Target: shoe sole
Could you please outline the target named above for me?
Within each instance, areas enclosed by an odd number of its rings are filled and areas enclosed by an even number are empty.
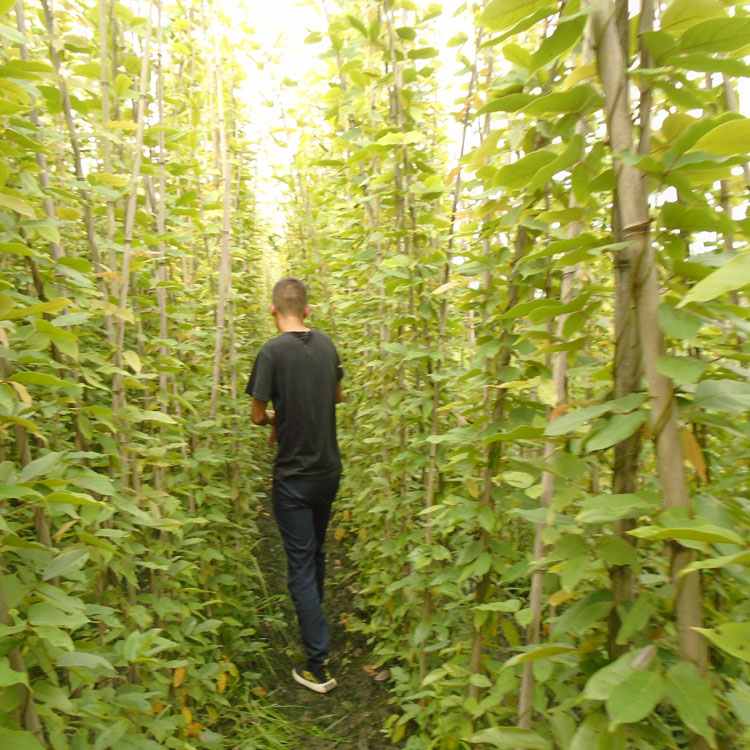
[[[292,674],[295,681],[299,684],[317,693],[322,694],[328,693],[337,687],[337,683],[334,677],[324,683],[317,683],[308,681],[293,669]]]

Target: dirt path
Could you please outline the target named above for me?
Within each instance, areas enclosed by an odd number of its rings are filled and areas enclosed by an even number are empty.
[[[326,544],[328,565],[324,608],[328,617],[331,640],[331,662],[339,687],[327,695],[318,695],[295,683],[291,675],[291,665],[301,658],[301,647],[293,607],[286,588],[286,564],[281,541],[272,513],[270,498],[263,496],[257,518],[261,539],[254,550],[263,573],[270,596],[278,602],[282,612],[268,628],[270,674],[263,674],[263,682],[268,690],[267,699],[283,709],[284,714],[299,731],[296,741],[307,750],[332,750],[336,748],[353,748],[357,750],[382,750],[396,747],[380,730],[392,710],[387,704],[388,690],[385,683],[376,681],[369,666],[367,644],[360,634],[347,632],[343,622],[355,610],[351,587],[356,575],[348,564],[344,547],[330,534]]]

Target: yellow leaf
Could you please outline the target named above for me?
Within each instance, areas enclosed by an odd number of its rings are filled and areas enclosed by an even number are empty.
[[[707,483],[708,481],[707,466],[703,452],[693,432],[685,427],[681,427],[680,434],[684,456],[692,464],[701,480]]]
[[[571,73],[565,80],[562,85],[563,90],[567,90],[579,82],[589,78],[595,78],[597,75],[597,66],[596,61],[592,61],[574,69]]]
[[[120,175],[103,172],[100,172],[95,175],[101,183],[112,186],[119,187],[124,187],[130,184],[130,178],[125,175]]]
[[[557,606],[563,603],[569,599],[573,596],[572,592],[563,590],[561,590],[554,593],[550,596],[548,601],[550,606]]]
[[[25,201],[15,196],[0,193],[0,206],[4,207],[30,218],[36,218],[36,214],[32,206]]]
[[[139,373],[142,371],[142,363],[138,355],[135,351],[129,350],[124,352],[123,353],[123,358],[128,365],[132,368],[134,372]]]
[[[161,713],[164,709],[165,707],[163,703],[160,701],[158,701],[153,705],[151,713],[153,714],[157,714]]]
[[[77,208],[61,206],[56,207],[56,212],[59,219],[64,220],[70,220],[75,221],[81,218],[82,214]]]
[[[10,348],[10,344],[5,330],[4,328],[0,328],[0,344],[1,344],[6,348]]]
[[[28,391],[24,385],[20,383],[13,381],[9,381],[11,386],[14,388],[19,398],[22,402],[28,406],[32,406],[32,400],[30,395]]]
[[[267,691],[263,686],[258,686],[253,688],[251,692],[258,697],[264,697],[267,695]]]
[[[228,676],[227,672],[222,672],[218,677],[217,682],[217,686],[218,692],[222,693],[225,692],[227,686]]]
[[[230,662],[229,670],[229,674],[236,678],[239,677],[239,672],[237,666],[233,663]]]
[[[173,687],[178,688],[183,682],[186,676],[186,669],[183,667],[179,667],[175,669],[173,676]]]
[[[187,725],[192,724],[193,716],[191,711],[187,706],[183,706],[181,710],[182,717]]]
[[[340,542],[343,538],[344,534],[344,529],[341,527],[337,527],[337,528],[334,535],[336,540]]]
[[[134,323],[135,321],[134,316],[132,311],[125,308],[117,308],[114,314],[118,317],[129,322]]]
[[[211,722],[216,722],[219,717],[218,711],[212,706],[208,705],[206,707],[209,718]]]

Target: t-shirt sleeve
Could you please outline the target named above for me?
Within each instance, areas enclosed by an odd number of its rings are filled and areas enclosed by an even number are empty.
[[[267,352],[261,349],[254,363],[251,375],[246,388],[246,393],[259,400],[267,402],[271,400],[272,389],[273,367],[271,359]]]

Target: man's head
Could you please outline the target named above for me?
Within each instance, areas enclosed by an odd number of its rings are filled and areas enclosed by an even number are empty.
[[[284,318],[294,317],[303,320],[309,311],[305,286],[300,280],[290,277],[284,277],[275,284],[273,291],[271,309],[272,315],[277,313]]]

